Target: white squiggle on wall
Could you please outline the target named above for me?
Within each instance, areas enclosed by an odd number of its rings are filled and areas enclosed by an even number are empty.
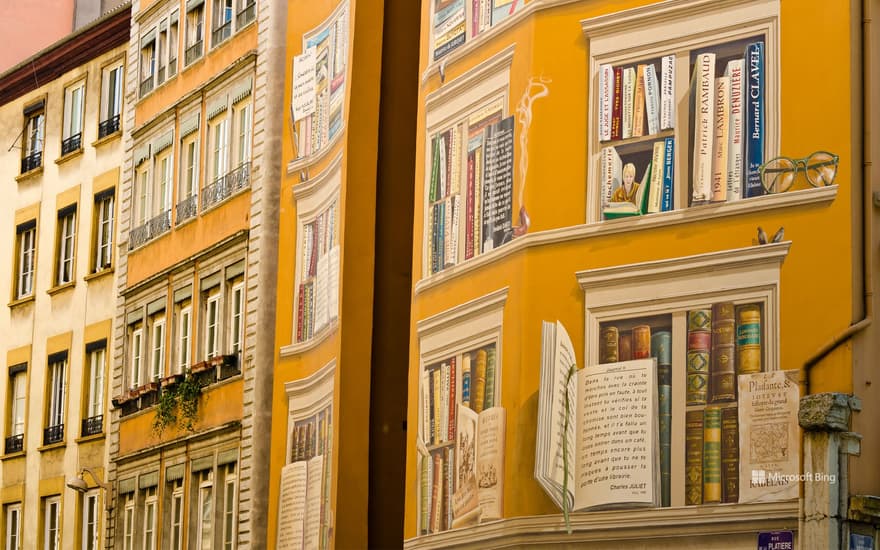
[[[524,193],[528,164],[528,133],[532,120],[532,105],[535,100],[549,95],[548,85],[552,80],[541,75],[540,77],[531,77],[521,98],[516,109],[517,119],[521,126],[520,133],[519,178],[518,201],[520,205],[519,220],[519,225],[514,228],[514,234],[518,236],[526,233],[530,224],[529,218],[524,205]]]

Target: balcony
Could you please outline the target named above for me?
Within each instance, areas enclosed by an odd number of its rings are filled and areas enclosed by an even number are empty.
[[[63,441],[64,435],[64,424],[58,424],[60,425],[51,426],[44,429],[43,440],[43,445],[48,445],[56,443]]]
[[[99,415],[88,418],[82,420],[82,427],[81,436],[84,437],[102,433],[103,429],[103,415]]]
[[[215,46],[221,42],[225,40],[231,36],[232,26],[232,21],[230,20],[223,24],[217,28],[212,32],[212,46]]]
[[[61,149],[61,155],[63,156],[81,149],[82,143],[82,133],[80,132],[66,139],[62,140]]]
[[[202,56],[203,42],[201,39],[190,46],[185,50],[185,66],[190,64]]]
[[[243,9],[237,14],[237,28],[241,28],[251,22],[255,19],[256,9],[256,2],[251,2]]]
[[[245,162],[234,170],[217,179],[203,190],[202,196],[201,207],[203,211],[223,201],[238,191],[249,186],[250,182],[250,174],[251,162]]]
[[[99,139],[107,136],[116,132],[120,129],[120,116],[121,115],[117,114],[99,123]]]
[[[129,250],[133,250],[149,241],[170,230],[171,226],[171,209],[168,209],[147,221],[146,223],[131,230],[129,237]]]
[[[21,173],[23,174],[30,171],[40,167],[42,164],[42,151],[37,151],[23,158],[21,162]]]
[[[179,225],[185,221],[194,217],[198,214],[198,195],[193,195],[176,204],[176,225]]]
[[[153,75],[149,75],[145,80],[141,81],[139,88],[139,93],[140,97],[144,97],[146,95],[151,92],[154,86],[154,79]]]
[[[10,454],[19,452],[23,451],[24,434],[19,434],[5,438],[5,454]]]

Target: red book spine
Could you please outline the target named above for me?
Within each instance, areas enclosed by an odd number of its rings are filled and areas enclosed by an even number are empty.
[[[612,115],[611,126],[611,140],[619,140],[622,136],[622,67],[613,67],[614,80],[613,87]]]
[[[649,358],[651,355],[651,329],[649,325],[639,325],[632,328],[632,355],[633,359],[638,359]]]

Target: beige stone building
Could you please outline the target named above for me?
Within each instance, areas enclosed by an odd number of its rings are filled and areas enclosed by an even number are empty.
[[[0,75],[0,179],[3,183],[0,217],[2,221],[0,291],[6,307],[0,308],[0,393],[4,405],[0,410],[3,440],[0,458],[0,490],[2,547],[8,549],[98,549],[110,496],[101,487],[107,479],[107,387],[113,315],[115,310],[117,195],[122,146],[120,118],[130,12],[126,6],[111,12]]]

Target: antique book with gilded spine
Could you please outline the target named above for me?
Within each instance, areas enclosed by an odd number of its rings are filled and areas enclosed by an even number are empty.
[[[688,311],[688,334],[686,359],[687,367],[687,382],[686,401],[688,405],[706,405],[708,394],[711,336],[711,309],[699,309]]]
[[[473,394],[471,397],[471,407],[475,412],[480,413],[483,409],[485,396],[486,384],[487,354],[485,350],[482,349],[476,352],[475,365],[473,375]]]
[[[737,383],[734,358],[735,344],[734,346],[735,308],[733,302],[719,302],[712,305],[712,347],[710,373],[710,379],[711,403],[734,401],[736,397],[736,387]]]
[[[750,374],[760,372],[762,361],[761,338],[762,327],[760,306],[756,304],[748,304],[737,308],[736,344],[737,364],[737,374]]]
[[[486,350],[486,375],[485,392],[483,410],[489,409],[495,406],[496,366],[496,349],[493,345]]]
[[[663,330],[655,333],[651,338],[652,356],[657,359],[659,443],[660,455],[661,505],[665,507],[670,505],[671,460],[671,407],[672,355],[671,346],[672,342],[671,331]]]
[[[721,419],[722,415],[720,406],[710,405],[705,408],[704,415],[703,466],[703,503],[714,503],[721,502],[722,493],[721,484]]]
[[[739,446],[738,413],[737,407],[728,406],[722,410],[721,423],[721,467],[722,499],[723,503],[738,503],[739,495]]]
[[[628,361],[633,359],[632,342],[632,333],[629,331],[623,331],[625,332],[619,335],[618,358],[619,361]]]
[[[617,326],[604,326],[600,332],[600,356],[599,363],[605,363],[614,362],[618,361],[619,332]]]
[[[633,359],[638,359],[649,358],[651,355],[651,327],[648,325],[638,325],[632,328],[633,352]]]
[[[700,505],[703,501],[703,438],[704,434],[703,419],[703,410],[687,410],[685,418],[685,505]]]

